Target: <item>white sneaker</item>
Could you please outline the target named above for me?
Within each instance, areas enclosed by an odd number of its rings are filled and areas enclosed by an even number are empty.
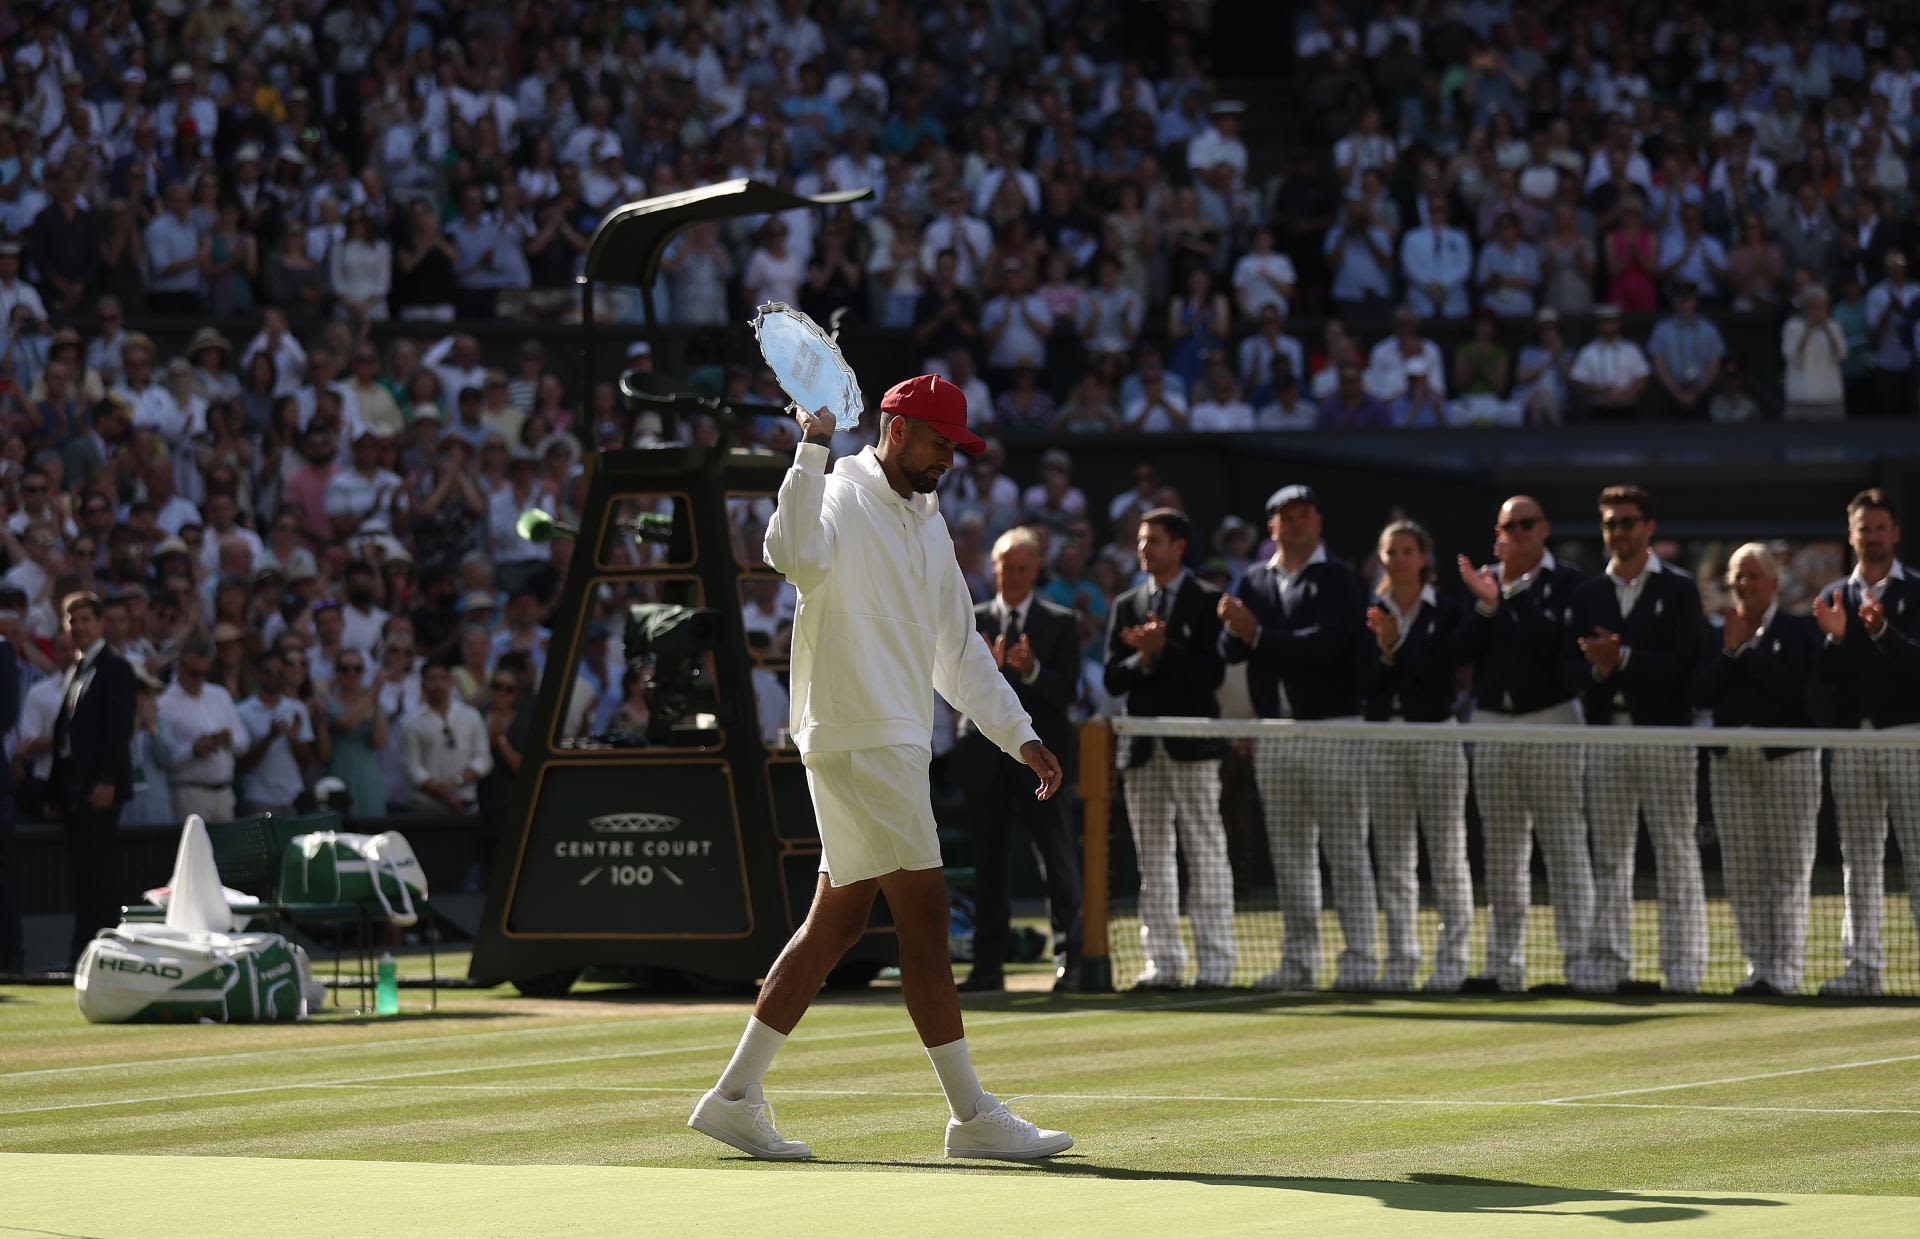
[[[1826,981],[1819,987],[1819,994],[1824,997],[1879,997],[1882,992],[1881,971],[1854,960],[1841,974]]]
[[[686,1126],[755,1157],[773,1160],[798,1160],[812,1157],[810,1147],[803,1142],[786,1140],[776,1130],[772,1105],[765,1100],[761,1085],[748,1085],[744,1097],[738,1100],[726,1099],[715,1088],[702,1096]]]
[[[1306,966],[1288,961],[1254,982],[1254,989],[1271,990],[1311,990],[1315,988],[1315,979]]]
[[[1051,1157],[1072,1147],[1073,1139],[1063,1132],[1039,1128],[1014,1114],[992,1094],[984,1093],[978,1098],[976,1116],[964,1122],[950,1117],[945,1136],[945,1155],[950,1158],[983,1158],[1022,1161]]]

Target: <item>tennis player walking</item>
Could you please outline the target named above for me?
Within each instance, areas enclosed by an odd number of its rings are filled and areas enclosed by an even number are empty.
[[[971,1064],[949,958],[947,893],[928,786],[934,688],[994,743],[1035,770],[1040,800],[1059,790],[1063,774],[974,628],[972,604],[934,493],[957,448],[977,455],[985,445],[966,425],[966,399],[959,387],[925,374],[896,385],[882,398],[880,442],[826,472],[833,413],[799,413],[803,436],[764,537],[765,560],[799,589],[791,662],[791,730],[806,767],[822,844],[821,876],[806,920],[772,966],[742,1040],[716,1086],[702,1097],[687,1125],[758,1158],[797,1159],[812,1156],[808,1145],[781,1137],[762,1089],[763,1074],[832,969],[866,930],[875,893],[885,893],[899,938],[904,999],[951,1107],[944,1144],[947,1156],[1029,1160],[1061,1153],[1073,1144],[1063,1132],[1038,1129],[982,1089]]]

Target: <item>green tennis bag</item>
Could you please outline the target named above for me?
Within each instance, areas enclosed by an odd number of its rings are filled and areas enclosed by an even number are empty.
[[[317,832],[293,837],[284,852],[280,896],[285,903],[378,903],[387,922],[409,927],[418,921],[414,900],[427,898],[426,878],[406,838],[395,831],[372,836],[340,832]]]
[[[307,1019],[310,1007],[324,1002],[324,990],[314,981],[305,952],[275,933],[230,934],[172,929],[156,924],[126,924],[102,932],[86,947],[75,975],[75,1001],[86,1020],[96,1023],[159,1022],[187,1023],[281,1022]]]

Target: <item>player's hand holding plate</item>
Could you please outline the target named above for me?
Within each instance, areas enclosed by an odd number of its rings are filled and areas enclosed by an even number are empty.
[[[858,425],[864,406],[857,379],[833,338],[805,313],[781,303],[766,303],[759,306],[752,323],[762,356],[793,403],[806,438],[820,437],[815,420],[823,413],[830,414],[840,430],[852,430]]]

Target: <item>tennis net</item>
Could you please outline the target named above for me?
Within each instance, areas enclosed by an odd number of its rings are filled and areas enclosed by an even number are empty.
[[[1581,992],[1819,993],[1852,998],[1920,995],[1920,944],[1902,856],[1920,857],[1920,731],[1834,731],[1120,718],[1091,720],[1083,729],[1081,793],[1086,802],[1087,936],[1091,952],[1108,943],[1111,975],[1119,986],[1235,986],[1287,989],[1497,991],[1566,987]]]

